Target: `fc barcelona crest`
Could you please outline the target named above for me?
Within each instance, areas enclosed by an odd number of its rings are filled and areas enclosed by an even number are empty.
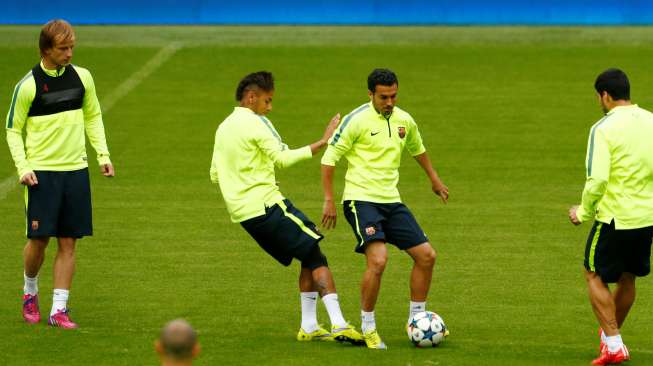
[[[404,137],[405,139],[406,132],[405,127],[398,127],[398,133],[399,137],[403,139]]]

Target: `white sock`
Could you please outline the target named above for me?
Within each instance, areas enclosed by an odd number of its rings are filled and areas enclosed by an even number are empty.
[[[61,310],[65,310],[67,307],[67,303],[69,295],[69,290],[63,289],[54,289],[53,294],[53,302],[51,311],[50,316],[54,315],[57,311]]]
[[[31,278],[29,277],[24,273],[24,294],[34,295],[38,294],[38,277]]]
[[[603,342],[606,343],[606,337],[605,332],[601,329],[600,337]]]
[[[343,316],[340,308],[339,301],[337,293],[332,293],[323,296],[322,300],[325,306],[331,322],[332,326],[337,328],[341,327],[345,327],[347,324]]]
[[[410,301],[409,316],[409,321],[416,314],[420,312],[422,312],[426,310],[426,302],[420,302]]]
[[[302,315],[301,322],[301,327],[306,333],[310,333],[318,329],[317,316],[317,304],[318,292],[301,292],[300,294]]]
[[[623,342],[620,334],[619,334],[615,336],[606,336],[606,342],[608,347],[608,351],[612,353],[614,353],[618,352],[621,347],[623,346]]]
[[[361,310],[361,328],[363,332],[364,333],[375,330],[376,328],[375,317],[374,311],[368,312]]]

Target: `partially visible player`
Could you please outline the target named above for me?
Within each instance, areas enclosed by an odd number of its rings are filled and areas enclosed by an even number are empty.
[[[316,340],[342,340],[354,343],[363,341],[361,335],[345,321],[342,315],[336,290],[326,257],[322,254],[319,244],[323,237],[312,222],[287,199],[281,193],[275,179],[275,168],[287,168],[301,161],[309,159],[324,146],[339,122],[338,114],[328,124],[323,136],[316,142],[298,149],[290,149],[282,141],[271,121],[264,116],[271,111],[274,92],[274,81],[271,73],[262,71],[247,75],[240,82],[236,91],[236,99],[239,104],[217,129],[210,175],[212,182],[218,183],[232,221],[239,223],[257,242],[264,250],[284,266],[289,266],[294,257],[301,262],[299,281],[302,315],[302,320],[297,339],[301,341]],[[318,293],[322,298],[330,318],[332,326],[330,333],[317,324],[316,308]]]
[[[182,319],[176,319],[169,322],[162,328],[159,338],[155,342],[155,350],[159,355],[162,366],[191,366],[194,359],[200,354],[200,346],[197,339],[197,334],[188,322]]]
[[[39,44],[41,56],[41,61],[19,81],[14,90],[6,122],[7,141],[21,182],[25,187],[26,220],[28,241],[24,249],[24,275],[23,318],[29,323],[36,323],[40,321],[37,278],[50,237],[57,237],[58,248],[53,267],[54,290],[52,306],[48,320],[48,325],[65,328],[76,328],[77,324],[70,319],[67,304],[75,266],[75,247],[78,239],[92,235],[92,212],[87,157],[85,147],[85,133],[96,152],[102,174],[107,177],[114,177],[114,169],[109,158],[101,112],[93,79],[89,71],[71,63],[75,41],[75,34],[70,24],[62,20],[52,20],[42,27]]]
[[[343,156],[348,162],[343,199],[345,217],[353,229],[357,243],[354,251],[366,255],[367,266],[361,285],[361,311],[363,335],[368,348],[386,349],[376,329],[374,309],[387,259],[386,242],[393,244],[411,256],[414,261],[410,282],[411,299],[408,319],[417,313],[425,310],[436,254],[423,231],[408,208],[402,203],[397,187],[402,152],[406,148],[428,176],[432,190],[446,204],[450,193],[433,168],[414,120],[408,113],[395,106],[398,92],[398,80],[393,71],[386,69],[375,69],[368,77],[368,93],[370,101],[360,106],[346,116],[331,141],[322,159],[322,179],[324,190],[324,205],[322,223],[326,228],[336,227],[336,215],[333,188],[333,177],[336,164]]]
[[[617,364],[630,359],[628,350],[621,337],[620,330],[635,299],[635,279],[650,274],[650,259],[653,234],[653,114],[630,102],[630,83],[625,73],[618,69],[607,69],[596,78],[595,87],[601,107],[605,115],[590,129],[586,161],[586,179],[581,205],[570,208],[569,217],[574,226],[593,219],[594,223],[587,239],[584,264],[591,305],[600,325],[600,356],[591,362],[595,365]],[[608,285],[616,282],[615,290],[611,292]]]

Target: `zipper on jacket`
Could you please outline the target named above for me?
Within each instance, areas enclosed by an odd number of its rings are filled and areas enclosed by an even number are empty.
[[[388,128],[389,137],[391,137],[391,130],[389,122],[389,118],[386,118],[384,117],[386,120]]]

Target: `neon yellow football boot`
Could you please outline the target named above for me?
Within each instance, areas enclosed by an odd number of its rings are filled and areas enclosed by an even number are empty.
[[[388,348],[385,344],[381,339],[376,329],[372,330],[364,333],[363,336],[364,341],[368,348],[373,349],[380,349],[385,350]]]
[[[318,327],[315,331],[309,333],[305,332],[303,328],[300,329],[297,335],[297,341],[333,341],[335,340],[332,334],[326,330],[319,324]]]
[[[364,344],[363,336],[355,329],[356,328],[348,323],[343,326],[337,327],[332,325],[331,332],[334,339],[341,342],[349,342],[353,344],[360,345]]]

